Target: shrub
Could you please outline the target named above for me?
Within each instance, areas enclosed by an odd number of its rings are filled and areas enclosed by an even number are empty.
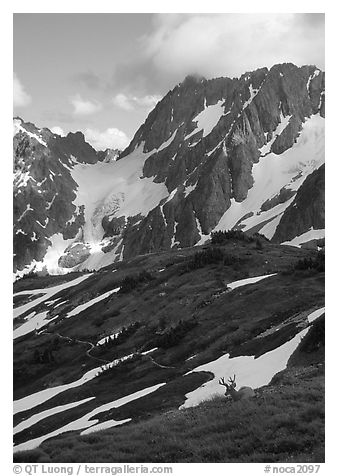
[[[224,251],[217,247],[211,247],[196,253],[192,256],[188,262],[184,264],[182,269],[182,273],[187,272],[201,268],[207,265],[214,264],[222,263],[224,265],[231,265],[237,262],[238,258],[231,255],[225,253]]]
[[[315,258],[310,257],[298,260],[294,266],[294,270],[306,270],[313,269],[319,272],[321,272],[325,271],[325,252],[321,249],[317,254]]]
[[[198,325],[198,321],[193,317],[193,318],[185,320],[180,320],[177,325],[173,326],[166,331],[160,335],[153,341],[152,346],[166,349],[174,346],[178,344],[189,331]]]
[[[256,246],[255,246],[257,250],[261,250],[263,249],[263,245],[261,240],[257,238],[256,241]]]
[[[249,242],[252,242],[256,239],[246,234],[241,230],[227,230],[229,231],[223,230],[225,231],[217,231],[211,234],[211,243],[215,245],[225,244],[228,240],[233,240]]]
[[[33,269],[34,270],[32,270],[25,274],[20,278],[19,278],[16,280],[17,282],[28,279],[34,278],[38,278],[39,276],[38,272]]]
[[[127,341],[127,340],[130,336],[134,334],[141,325],[141,324],[138,320],[127,327],[123,327],[121,331],[119,332],[117,336],[113,337],[111,336],[107,337],[105,343],[100,346],[103,349],[109,349],[117,346]]]
[[[119,292],[120,293],[127,293],[131,291],[137,287],[140,284],[148,282],[153,279],[152,275],[147,271],[146,270],[142,270],[139,274],[127,276],[122,282]]]

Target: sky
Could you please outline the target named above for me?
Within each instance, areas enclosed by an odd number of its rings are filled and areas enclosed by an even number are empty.
[[[289,61],[299,65],[314,64],[324,70],[324,14],[316,13],[199,14],[195,13],[180,14],[122,13],[16,13],[13,17],[14,46],[13,51],[14,81],[14,115],[61,134],[81,130],[96,149],[115,148],[125,148],[150,111],[165,94],[189,74],[197,74],[209,78],[223,76],[236,77],[247,71],[261,67]]]

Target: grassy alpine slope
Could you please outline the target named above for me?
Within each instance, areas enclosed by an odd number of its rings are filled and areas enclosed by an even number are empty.
[[[46,440],[37,448],[27,452],[16,452],[14,458],[18,461],[97,461],[185,462],[250,461],[323,461],[324,399],[323,341],[316,342],[318,330],[313,334],[316,322],[303,340],[312,338],[312,345],[297,350],[289,361],[288,368],[273,378],[272,383],[259,389],[256,397],[249,402],[226,402],[224,397],[216,397],[195,407],[177,410],[185,401],[186,395],[215,377],[212,373],[205,371],[186,373],[201,365],[229,353],[231,357],[250,355],[258,357],[283,345],[308,325],[307,314],[324,305],[324,276],[322,258],[314,251],[275,245],[263,240],[246,240],[234,236],[214,245],[141,256],[94,273],[76,286],[65,289],[50,299],[58,302],[37,304],[36,312],[48,312],[54,319],[38,333],[33,332],[14,340],[15,401],[45,389],[55,388],[76,381],[85,373],[115,359],[133,354],[132,358],[104,371],[82,385],[68,388],[49,399],[15,414],[14,422],[16,426],[45,411],[74,402],[96,397],[66,411],[43,418],[14,435],[16,446],[41,437],[69,424],[101,406],[161,383],[166,384],[150,394],[98,413],[93,418],[99,422],[132,419],[125,425],[81,436],[75,431]],[[16,283],[17,300],[23,289],[38,289],[74,279],[75,276],[61,277],[29,278]],[[227,291],[226,284],[244,278],[276,274],[254,284]],[[118,287],[118,292],[78,312],[77,307]],[[103,345],[94,345],[101,339],[119,331],[120,335]]]

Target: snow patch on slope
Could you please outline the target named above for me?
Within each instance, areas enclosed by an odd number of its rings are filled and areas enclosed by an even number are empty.
[[[47,288],[35,289],[24,291],[19,292],[14,294],[14,297],[29,294],[44,294],[43,296],[29,302],[21,306],[17,307],[13,310],[13,315],[14,319],[19,316],[26,312],[30,309],[45,301],[49,300],[52,296],[67,288],[75,286],[79,284],[86,279],[92,275],[90,274],[86,274],[75,279],[59,285]]]
[[[217,124],[219,120],[224,114],[224,100],[219,100],[216,104],[212,105],[206,106],[206,99],[204,105],[204,110],[196,116],[193,120],[193,122],[197,122],[197,127],[189,134],[185,138],[186,140],[201,131],[203,131],[203,137],[207,136],[213,129]]]
[[[288,360],[310,329],[311,325],[301,331],[290,340],[273,350],[264,354],[257,358],[253,356],[240,356],[232,358],[227,354],[215,360],[197,367],[187,373],[203,371],[211,372],[214,374],[214,378],[195,390],[185,395],[187,399],[180,409],[192,407],[197,405],[203,401],[211,398],[216,395],[224,395],[224,390],[218,383],[219,378],[236,374],[239,389],[242,386],[249,386],[255,389],[268,384],[274,375],[286,368]],[[312,323],[325,312],[325,306],[309,314],[308,319],[309,323]]]
[[[98,302],[105,299],[113,294],[118,292],[120,288],[121,287],[118,287],[105,293],[95,298],[94,298],[87,302],[78,306],[68,313],[67,318],[76,315],[80,313],[84,310],[94,305]]]
[[[270,220],[280,215],[292,201],[294,196],[289,201],[279,205],[266,212],[260,212],[263,203],[278,194],[283,187],[297,191],[308,175],[321,166],[324,162],[324,119],[319,115],[313,115],[304,123],[302,132],[293,147],[279,155],[270,153],[260,158],[259,162],[253,165],[253,171],[254,185],[249,191],[246,199],[240,203],[231,198],[231,207],[226,211],[213,231],[229,229],[233,228],[239,220],[247,214],[253,211],[254,215],[241,222],[243,232],[269,219]]]
[[[275,130],[276,131],[273,131],[271,140],[269,142],[259,149],[262,157],[263,156],[269,153],[270,153],[272,144],[273,144],[276,139],[283,131],[289,123],[289,121],[291,117],[291,115],[285,116],[285,118],[281,112],[280,117],[280,122]]]
[[[297,247],[301,247],[301,245],[308,242],[312,240],[316,240],[325,238],[325,229],[313,229],[313,227],[311,227],[308,231],[292,239],[292,240],[281,243],[283,245],[289,245]]]
[[[14,119],[13,124],[13,136],[18,133],[20,132],[24,133],[30,137],[36,140],[42,145],[46,147],[47,147],[47,145],[45,141],[39,136],[29,131],[22,126],[22,121],[19,119]]]
[[[290,357],[310,328],[306,328],[300,332],[292,339],[274,350],[264,354],[257,359],[253,356],[242,356],[231,358],[227,354],[214,361],[202,365],[194,369],[188,373],[195,372],[204,371],[213,373],[215,377],[202,386],[186,395],[187,399],[180,409],[196,406],[204,400],[209,399],[215,395],[224,395],[224,390],[218,383],[219,378],[236,374],[236,379],[238,383],[238,387],[245,386],[249,386],[255,389],[268,384],[274,375],[285,368]]]
[[[227,283],[227,288],[233,290],[239,287],[245,286],[246,285],[255,283],[267,278],[277,275],[277,273],[273,273],[273,274],[266,275],[255,277],[247,278],[235,281],[228,284]]]
[[[13,433],[14,435],[34,425],[40,421],[54,415],[68,410],[81,405],[95,398],[96,397],[90,397],[82,400],[55,407],[41,412],[37,414],[33,415],[25,420],[24,420],[14,427]]]

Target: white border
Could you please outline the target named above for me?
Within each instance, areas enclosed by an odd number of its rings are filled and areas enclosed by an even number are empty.
[[[67,0],[52,2],[37,0],[30,2],[19,0],[1,4],[0,26],[0,39],[3,49],[1,75],[1,177],[0,198],[2,207],[1,260],[2,321],[3,335],[1,346],[3,352],[2,365],[3,386],[7,391],[2,394],[2,453],[10,467],[3,473],[12,475],[12,450],[11,443],[12,421],[12,374],[7,357],[12,354],[12,305],[11,301],[12,291],[12,200],[12,105],[12,73],[13,69],[12,20],[12,12],[43,13],[63,12],[68,13],[148,13],[155,12],[168,13],[172,12],[191,13],[191,3],[195,12],[202,13],[271,13],[326,12],[326,61],[327,81],[327,120],[326,135],[327,181],[326,190],[327,268],[326,304],[327,312],[327,367],[326,390],[327,403],[326,412],[327,429],[326,434],[326,465],[321,468],[320,474],[333,474],[336,448],[335,441],[336,435],[335,426],[336,406],[335,397],[336,365],[334,351],[336,343],[338,317],[334,298],[336,293],[334,278],[337,273],[337,198],[335,192],[338,177],[337,136],[337,97],[338,93],[337,74],[337,9],[334,2],[302,1],[285,0],[281,2],[261,1],[224,2],[216,1],[200,2],[174,1],[166,2],[144,1],[140,2],[132,1],[115,2],[102,0],[96,2]],[[204,465],[190,464],[188,465],[175,465],[174,474],[212,470],[214,474],[224,474],[225,468],[223,464]],[[241,474],[244,467],[246,474],[263,474],[263,465],[227,464],[226,469],[230,469],[231,474]]]

